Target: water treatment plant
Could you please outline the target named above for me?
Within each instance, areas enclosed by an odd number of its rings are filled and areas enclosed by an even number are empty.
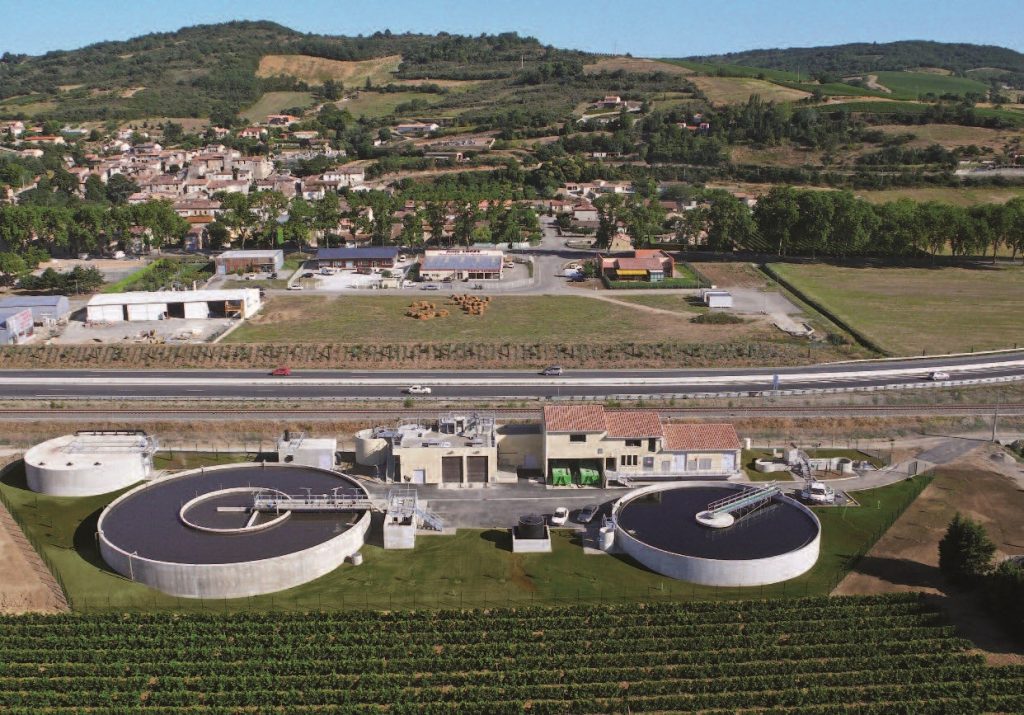
[[[693,483],[656,484],[630,492],[616,502],[612,512],[616,547],[650,569],[669,577],[703,585],[733,587],[766,585],[797,577],[813,567],[820,555],[821,523],[811,510],[775,488],[701,482]]]
[[[101,514],[97,527],[101,554],[106,563],[121,575],[171,595],[195,598],[235,598],[275,592],[302,584],[332,571],[359,552],[370,524],[369,496],[359,482],[331,470],[286,464],[252,463],[192,470],[137,487],[113,501]]]

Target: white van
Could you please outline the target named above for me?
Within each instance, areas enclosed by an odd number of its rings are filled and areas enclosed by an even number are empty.
[[[945,381],[950,379],[949,373],[942,371],[935,371],[930,373],[929,379],[933,381]]]

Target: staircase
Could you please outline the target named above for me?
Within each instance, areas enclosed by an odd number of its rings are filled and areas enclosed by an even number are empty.
[[[418,505],[414,508],[414,515],[419,518],[424,526],[440,532],[444,530],[444,521],[436,514]]]

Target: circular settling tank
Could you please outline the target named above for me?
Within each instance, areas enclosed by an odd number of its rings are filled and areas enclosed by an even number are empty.
[[[704,585],[721,586],[755,586],[780,582],[803,574],[816,563],[820,547],[820,522],[811,510],[789,497],[777,495],[761,508],[745,515],[736,514],[733,523],[706,524],[709,518],[699,519],[711,503],[735,495],[749,488],[741,485],[717,483],[678,483],[641,488],[629,493],[616,503],[613,510],[616,546],[646,567],[670,577]]]
[[[102,557],[118,573],[173,596],[202,598],[231,598],[258,595],[294,587],[332,571],[360,549],[370,524],[370,511],[252,511],[255,495],[368,495],[359,482],[331,471],[304,466],[286,465],[241,464],[190,471],[138,487],[115,500],[102,513],[97,526]]]

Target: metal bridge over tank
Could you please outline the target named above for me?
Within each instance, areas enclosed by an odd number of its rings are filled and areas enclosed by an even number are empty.
[[[274,491],[264,490],[256,493],[253,497],[252,512],[276,513],[287,512],[336,512],[369,510],[373,508],[372,500],[364,493],[357,490],[338,488],[327,494],[316,494],[292,495]]]
[[[698,523],[713,528],[725,528],[731,526],[745,516],[756,511],[767,504],[776,496],[783,492],[775,481],[761,486],[755,487],[710,503],[705,510],[697,513],[695,517]]]
[[[63,449],[68,454],[95,453],[138,453],[146,455],[152,455],[158,450],[159,446],[157,439],[140,430],[80,430],[75,433],[74,439]]]

